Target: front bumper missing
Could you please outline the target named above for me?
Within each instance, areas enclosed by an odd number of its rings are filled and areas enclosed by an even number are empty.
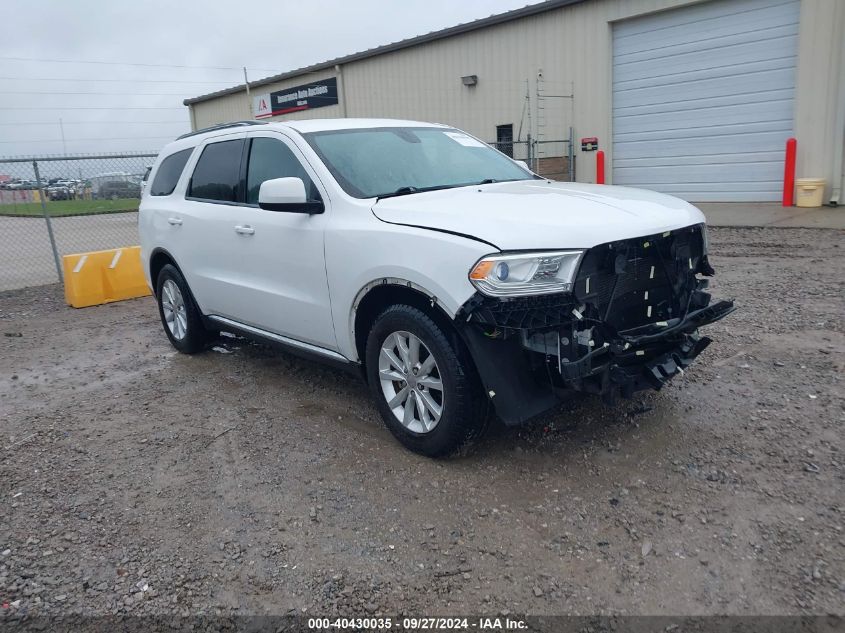
[[[593,263],[579,272],[579,281],[586,292],[561,295],[501,301],[477,295],[464,305],[455,320],[462,337],[474,359],[480,378],[500,418],[508,425],[517,425],[554,407],[569,392],[596,393],[610,403],[644,389],[659,389],[668,381],[685,370],[712,341],[698,334],[698,328],[722,319],[735,310],[733,301],[720,301],[711,305],[706,280],[696,278],[697,272],[708,276],[713,272],[694,236],[687,230],[609,245],[591,254]],[[638,297],[648,298],[647,307],[638,303]]]
[[[629,397],[636,391],[647,388],[659,389],[670,379],[684,370],[711,342],[711,338],[698,336],[697,328],[720,320],[735,310],[733,301],[722,301],[714,305],[697,310],[672,327],[666,327],[663,332],[635,335],[625,334],[574,362],[560,362],[559,370],[562,380],[573,385],[590,378],[600,376],[598,392],[612,400],[618,395]],[[597,391],[594,389],[582,389],[588,391]]]
[[[474,359],[482,382],[501,419],[508,425],[520,424],[556,406],[568,391],[594,393],[611,403],[621,397],[626,398],[643,389],[659,389],[675,376],[683,372],[710,343],[710,338],[698,335],[697,328],[719,320],[736,310],[732,301],[723,301],[690,314],[681,322],[659,334],[653,333],[636,336],[620,336],[574,361],[564,362],[550,354],[543,359],[544,368],[533,364],[519,338],[491,339],[481,329],[465,326],[460,329],[462,337]]]

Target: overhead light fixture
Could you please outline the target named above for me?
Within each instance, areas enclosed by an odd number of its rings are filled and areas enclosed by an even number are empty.
[[[473,86],[477,85],[478,81],[477,75],[469,75],[461,77],[463,85],[468,86]]]

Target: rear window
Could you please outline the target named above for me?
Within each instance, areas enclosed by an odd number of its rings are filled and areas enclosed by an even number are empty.
[[[164,159],[158,169],[150,190],[150,194],[154,196],[162,196],[171,195],[194,148],[189,148],[172,154]]]
[[[240,178],[240,167],[244,143],[244,139],[238,139],[210,144],[206,146],[198,161],[191,180],[188,196],[208,200],[227,202],[234,202],[238,201]]]

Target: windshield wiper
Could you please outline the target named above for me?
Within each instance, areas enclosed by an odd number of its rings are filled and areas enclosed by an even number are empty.
[[[376,196],[377,200],[394,197],[418,193],[443,189],[454,188],[456,185],[439,185],[437,186],[424,187],[406,186],[401,187],[391,193],[381,194]]]
[[[466,187],[505,182],[513,182],[515,179],[500,180],[492,178],[488,178],[479,182],[432,186],[426,187],[403,186],[391,193],[381,194],[376,196],[377,200],[394,197],[418,193],[445,189]]]

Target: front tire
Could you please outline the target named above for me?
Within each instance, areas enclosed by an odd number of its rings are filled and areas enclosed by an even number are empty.
[[[394,436],[408,449],[428,457],[440,457],[464,451],[485,432],[488,418],[487,404],[476,373],[468,354],[458,340],[450,341],[450,337],[429,317],[419,309],[405,305],[395,305],[387,309],[376,319],[368,338],[366,352],[366,368],[369,385],[385,424]]]
[[[167,264],[160,271],[156,286],[156,295],[160,316],[165,332],[173,346],[182,353],[193,354],[203,350],[208,338],[201,316],[186,281],[180,271],[171,264]]]

